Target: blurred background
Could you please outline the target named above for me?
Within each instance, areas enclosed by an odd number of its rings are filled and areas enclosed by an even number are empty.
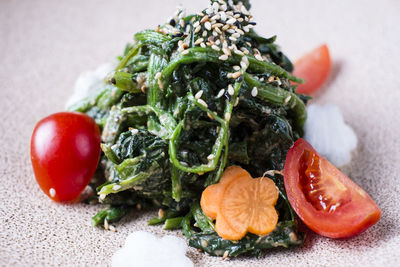
[[[88,222],[95,209],[82,206],[57,205],[45,199],[34,181],[29,158],[29,140],[35,123],[44,116],[64,109],[65,101],[72,93],[75,80],[84,71],[94,69],[100,64],[112,61],[120,54],[135,32],[165,23],[179,4],[183,4],[189,13],[202,9],[209,4],[207,0],[188,1],[178,0],[160,1],[112,0],[78,0],[62,1],[40,0],[0,0],[0,135],[0,171],[2,187],[0,197],[0,263],[22,265],[71,265],[71,258],[78,265],[106,266],[113,252],[121,246],[126,234],[135,229],[148,229],[142,218],[128,224],[115,235],[91,229]],[[245,262],[252,266],[270,264],[301,265],[366,265],[399,264],[398,256],[400,215],[399,201],[400,187],[397,178],[400,174],[400,143],[398,136],[400,129],[399,109],[400,93],[398,80],[400,69],[400,1],[350,1],[306,0],[302,1],[252,0],[252,13],[257,24],[256,31],[265,36],[278,35],[277,42],[288,57],[293,60],[323,43],[328,44],[333,62],[333,69],[327,82],[313,102],[338,104],[347,122],[354,128],[359,138],[359,145],[347,173],[374,198],[383,211],[381,222],[367,233],[345,243],[312,236],[301,250],[270,254],[259,260],[249,259]],[[225,262],[191,251],[190,255],[196,265],[243,265],[243,259]]]

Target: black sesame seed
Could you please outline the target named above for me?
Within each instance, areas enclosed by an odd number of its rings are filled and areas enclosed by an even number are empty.
[[[176,25],[176,21],[173,19],[171,19],[169,23],[171,26],[175,27]]]
[[[256,22],[249,22],[248,24],[252,25],[256,25]]]
[[[172,38],[181,37],[185,34],[181,32],[182,33],[179,33],[172,35]]]
[[[241,25],[239,21],[237,20],[236,19],[235,24],[239,29],[241,26]]]
[[[116,81],[114,77],[113,76],[110,80],[111,83],[115,85],[116,83]]]
[[[237,82],[239,83],[243,81],[243,75],[241,75],[236,79],[236,83]]]
[[[232,99],[232,97],[228,92],[227,90],[224,95],[227,99],[229,101],[233,100]]]

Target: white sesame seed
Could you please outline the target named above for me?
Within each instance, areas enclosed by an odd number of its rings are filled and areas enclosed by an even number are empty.
[[[214,10],[214,12],[217,12],[220,6],[220,4],[216,2],[215,1],[212,5],[212,6]]]
[[[209,18],[208,14],[207,16],[206,14],[200,21],[200,23],[205,23]]]
[[[206,48],[206,45],[204,43],[200,43],[200,45],[202,48]]]
[[[240,29],[236,29],[236,32],[240,34],[240,35],[244,35],[244,32]]]
[[[218,33],[214,30],[212,33],[213,36],[217,37],[218,35]]]
[[[244,26],[243,29],[245,32],[249,32],[249,27],[248,26]]]
[[[231,36],[228,38],[232,41],[236,42],[237,40],[235,37]]]
[[[185,26],[185,23],[183,19],[180,19],[179,23],[182,28]]]
[[[213,30],[219,34],[222,34],[222,32],[219,28],[216,28]]]
[[[209,15],[211,15],[213,13],[213,9],[210,7],[206,9],[206,13]]]
[[[291,98],[291,95],[289,95],[289,96],[285,98],[284,103],[285,106],[290,100]]]
[[[185,50],[180,53],[183,55],[185,55],[189,53],[189,50]]]
[[[220,51],[220,48],[216,45],[212,45],[211,48],[216,51]]]
[[[226,250],[223,255],[222,260],[225,260],[229,255],[229,251],[227,250]]]
[[[232,74],[232,78],[236,79],[237,78],[242,74],[239,70],[238,72],[236,72]]]
[[[154,77],[156,79],[160,79],[162,74],[161,72],[157,72]]]
[[[228,11],[225,13],[229,16],[233,16],[233,12],[232,11]]]
[[[121,185],[114,185],[112,189],[115,190],[119,190],[121,187]]]
[[[213,160],[215,158],[214,154],[211,154],[207,156],[208,161],[209,160]]]
[[[102,200],[104,200],[106,198],[106,194],[100,194],[99,198]]]
[[[225,55],[230,56],[231,56],[231,51],[227,48],[223,48],[222,50]]]
[[[225,11],[227,10],[227,5],[225,4],[223,4],[220,6],[220,10]]]
[[[244,15],[248,15],[249,13],[244,5],[242,5],[240,10]]]
[[[218,28],[224,25],[221,23],[216,23],[212,25],[212,29]]]
[[[202,99],[198,99],[197,102],[205,107],[208,107],[207,103],[203,100]]]
[[[130,130],[133,135],[134,135],[138,134],[139,130],[134,128]]]
[[[181,161],[179,163],[184,166],[189,166],[188,163]]]
[[[255,97],[258,95],[258,91],[257,87],[253,87],[252,92],[251,90],[251,94],[254,98]]]
[[[232,73],[228,73],[227,76],[227,78],[232,78]]]
[[[222,30],[225,31],[228,29],[229,29],[230,25],[228,24],[224,25],[222,28]]]
[[[238,18],[240,17],[240,14],[234,14],[234,16],[233,17],[237,19]]]
[[[232,37],[236,38],[240,38],[240,34],[235,32],[235,33],[232,34]]]
[[[237,97],[235,101],[234,106],[235,107],[238,105],[239,101],[239,97]]]
[[[226,40],[224,40],[222,44],[223,49],[224,48],[228,48],[228,44]]]
[[[248,28],[254,28],[254,26],[255,25],[250,24],[246,25]]]
[[[198,27],[200,23],[199,21],[196,21],[193,25],[194,28]]]
[[[236,19],[235,18],[231,18],[225,22],[227,23],[225,24],[228,24],[233,25],[236,21]]]
[[[237,19],[239,22],[243,22],[244,21],[243,18],[239,18]]]
[[[216,45],[220,45],[221,43],[219,39],[217,39],[215,43]]]
[[[200,25],[195,28],[194,33],[197,33],[201,30],[201,26]]]
[[[117,228],[116,230],[115,226],[111,225],[109,225],[109,230],[114,231],[112,232],[117,232]]]
[[[104,226],[105,230],[109,230],[109,225],[107,220],[105,218],[104,222]]]
[[[224,12],[219,12],[220,16],[220,20],[224,22],[225,22],[227,17],[226,18],[226,13]]]
[[[205,15],[201,12],[198,12],[197,15],[202,17],[203,16]]]
[[[236,71],[239,71],[240,70],[240,66],[236,65],[234,67],[233,65],[233,69]]]
[[[202,37],[206,37],[208,33],[206,32],[208,31],[203,31],[202,33]]]
[[[202,38],[200,38],[196,40],[194,44],[194,45],[198,45],[204,41],[204,39]]]
[[[56,190],[54,188],[50,188],[49,191],[49,193],[51,197],[55,197],[56,193]]]
[[[243,60],[242,62],[241,60],[240,65],[243,69],[246,69],[248,67],[248,63],[247,65]]]
[[[211,20],[215,20],[215,21],[220,19],[220,14],[218,13],[212,17]]]
[[[262,61],[263,61],[263,59],[261,55],[260,54],[256,54],[255,57],[257,60]]]
[[[235,30],[231,29],[228,29],[227,32],[231,34],[235,33]]]
[[[228,56],[224,54],[225,55],[221,55],[219,58],[219,59],[224,61],[228,59]]]
[[[211,23],[208,21],[207,20],[204,24],[204,25],[207,30],[211,30]]]
[[[230,113],[226,113],[224,116],[225,120],[229,122],[231,117]]]
[[[229,83],[228,88],[228,94],[230,95],[234,95],[234,89],[231,83],[230,85]]]
[[[203,90],[198,91],[195,95],[195,98],[198,99],[200,99],[203,93]]]
[[[164,210],[163,209],[159,209],[158,213],[158,217],[161,219],[164,218],[165,214]]]
[[[225,92],[224,88],[223,90],[222,88],[218,93],[216,97],[216,98],[220,98]]]
[[[243,57],[244,53],[241,51],[236,49],[235,51],[234,49],[234,53],[238,55],[242,55]]]
[[[241,60],[242,61],[246,64],[248,65],[249,63],[249,61],[247,57],[245,56],[243,56]]]

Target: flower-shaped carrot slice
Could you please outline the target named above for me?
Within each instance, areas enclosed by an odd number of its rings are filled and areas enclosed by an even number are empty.
[[[201,205],[204,213],[211,218],[216,220],[216,231],[222,238],[232,240],[239,240],[248,232],[260,235],[266,235],[274,229],[278,220],[278,215],[274,207],[278,198],[279,193],[273,181],[268,178],[252,178],[250,174],[239,166],[231,166],[226,169],[219,183],[207,187],[202,194]]]

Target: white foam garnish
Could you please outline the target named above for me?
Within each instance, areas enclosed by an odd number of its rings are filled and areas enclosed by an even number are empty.
[[[185,241],[181,238],[175,236],[167,235],[161,238],[159,238],[152,234],[144,231],[137,231],[128,235],[124,246],[115,253],[112,258],[112,267],[126,267],[130,266],[141,267],[166,266],[183,267],[193,267],[194,265],[192,261],[185,255],[188,247]]]
[[[339,108],[335,105],[329,104],[323,106],[314,104],[307,107],[307,120],[305,124],[305,133],[304,137],[315,149],[319,153],[325,157],[335,165],[338,167],[343,166],[350,162],[351,158],[351,151],[357,147],[357,136],[351,127],[344,122],[343,116]]]
[[[112,72],[115,68],[115,63],[105,63],[102,64],[94,70],[83,72],[78,78],[75,83],[74,90],[73,94],[69,98],[66,103],[66,108],[67,108],[78,102],[83,99],[89,95],[92,90],[97,90],[104,84],[104,80],[108,74]]]

